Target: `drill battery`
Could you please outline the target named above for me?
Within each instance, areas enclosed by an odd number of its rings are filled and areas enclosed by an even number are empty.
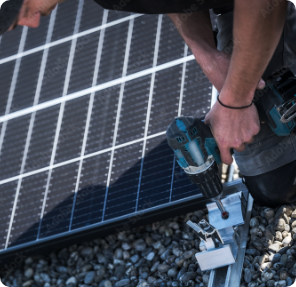
[[[258,110],[259,116],[261,121],[267,122],[275,134],[279,136],[286,136],[292,133],[296,133],[296,78],[290,70],[285,68],[273,74],[269,77],[263,90],[257,90],[255,94],[254,100],[253,100]]]

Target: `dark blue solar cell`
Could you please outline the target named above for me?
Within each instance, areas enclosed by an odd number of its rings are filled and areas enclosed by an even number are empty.
[[[91,153],[108,148],[112,146],[114,132],[115,118],[116,120],[119,92],[120,86],[113,86],[113,87],[97,92],[94,99],[94,104],[92,110],[91,118],[88,136],[87,140],[86,153],[87,154]]]
[[[116,144],[122,144],[134,140],[138,139],[143,138],[145,129],[145,124],[147,113],[147,106],[149,96],[150,84],[151,75],[139,78],[126,83],[125,85],[119,124],[116,140]]]
[[[85,96],[66,102],[60,131],[55,159],[55,163],[66,161],[80,156],[81,150],[84,134],[86,118],[87,117],[89,101],[89,97]]]
[[[182,107],[182,115],[187,116],[193,116],[199,118],[204,118],[206,114],[210,109],[211,103],[211,97],[212,87],[210,83],[201,69],[194,60],[186,63],[186,75],[185,79],[183,100]]]
[[[30,107],[33,105],[34,100],[39,77],[41,60],[42,60],[43,51],[34,53],[22,58],[20,65],[13,98],[12,105],[15,110],[19,110]]]
[[[115,150],[110,185],[108,189],[107,202],[105,213],[104,220],[112,219],[113,218],[132,213],[136,211],[136,207],[138,196],[139,184],[139,180],[141,165],[141,156],[143,147],[142,143],[137,143]]]
[[[166,139],[164,135],[147,140],[146,151],[143,168],[141,182],[138,210],[142,210],[149,207],[156,206],[169,202],[171,190],[172,171],[174,155],[171,149],[168,145]]]
[[[73,219],[72,224],[72,229],[90,225],[102,221],[103,208],[104,206],[106,189],[106,185],[108,174],[110,155],[111,154],[107,152],[90,158],[85,159],[83,162],[81,175],[80,179],[79,190],[76,197],[75,204],[75,210]]]
[[[7,57],[18,53],[20,41],[23,29],[23,28],[22,26],[18,26],[17,28],[4,34],[1,36],[0,47],[0,59],[6,58]],[[28,29],[29,28],[24,28],[24,29]]]
[[[73,63],[70,80],[68,91],[69,94],[91,87],[93,83],[93,77],[98,75],[94,75],[94,71],[96,62],[97,52],[98,49],[100,32],[95,32],[79,38],[77,39],[77,43],[75,51]]]
[[[161,132],[165,131],[174,118],[178,116],[178,109],[180,96],[181,80],[181,76],[182,66],[179,65],[174,67],[157,72],[155,78],[154,90],[152,103],[151,112],[149,123],[148,135],[150,135]]]
[[[182,58],[184,55],[184,43],[177,29],[173,23],[169,18],[167,15],[163,15],[160,38],[158,58],[157,64],[159,65],[170,61]]]
[[[55,106],[36,112],[30,143],[25,166],[25,172],[29,172],[48,166],[50,162],[52,154],[52,149],[53,139],[55,135],[56,128],[60,107],[60,105],[55,105]]]
[[[78,5],[79,4],[79,0],[76,0],[72,1],[66,1],[63,3],[58,5],[56,14],[56,18],[52,37],[52,41],[55,41],[63,38],[69,36],[73,35],[76,18]]]
[[[130,53],[127,74],[132,74],[152,67],[153,63],[155,44],[156,35],[158,22],[158,15],[144,15],[134,19],[134,26],[133,31],[130,48]]]
[[[31,115],[28,115],[20,117],[8,121],[3,144],[1,151],[0,158],[0,179],[4,179],[18,175],[20,171],[27,134]],[[1,128],[4,129],[4,123]]]
[[[110,27],[105,30],[105,34],[103,47],[100,64],[97,83],[99,84],[113,80],[119,78],[121,78],[123,69],[124,57],[125,59],[126,42],[128,31],[129,21],[124,22],[124,23]]]
[[[0,79],[1,77],[0,86],[1,93],[0,102],[0,116],[4,115],[6,110],[7,104],[8,99],[11,86],[11,82],[13,75],[15,67],[15,61],[10,61],[8,62],[0,65]],[[19,109],[18,105],[16,103],[14,107],[13,104],[8,112],[13,112]]]
[[[81,18],[80,27],[79,32],[83,31],[96,27],[100,26],[102,23],[102,19],[104,11],[104,9],[99,5],[93,1],[89,0],[91,1],[83,1],[83,6]]]
[[[73,200],[76,182],[73,179],[77,176],[78,162],[76,162],[71,164],[65,165],[54,169],[51,176],[49,190],[46,200],[46,206],[44,216],[42,220],[41,230],[40,234],[40,238],[43,238],[52,235],[68,231],[69,229],[71,214],[72,214]]]
[[[17,206],[14,218],[13,228],[11,232],[10,242],[10,246],[15,246],[27,242],[33,241],[37,239],[38,229],[39,229],[40,215],[42,210],[44,195],[44,193],[48,175],[48,172],[43,172],[22,179],[20,191],[18,198]]]
[[[41,17],[39,26],[36,28],[30,28],[29,27],[27,36],[24,50],[29,50],[40,46],[45,44],[47,35],[48,27],[50,19],[49,15],[48,17]]]
[[[4,249],[6,244],[7,234],[10,222],[11,214],[15,198],[16,190],[18,181],[11,181],[0,186],[0,219],[1,217],[0,224],[0,250]]]
[[[62,96],[63,92],[66,72],[68,64],[70,49],[71,42],[68,42],[49,48],[47,61],[46,66],[44,72],[44,76],[41,89],[40,100],[39,102],[45,102]]]

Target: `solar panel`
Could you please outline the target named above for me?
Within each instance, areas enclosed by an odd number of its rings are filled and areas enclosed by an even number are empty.
[[[122,220],[136,216],[160,212],[168,207],[189,206],[200,199],[200,193],[176,164],[173,153],[166,143],[165,130],[175,116],[188,115],[202,118],[210,108],[211,86],[192,55],[167,16],[163,15],[144,15],[104,10],[93,1],[75,0],[59,4],[50,17],[43,18],[38,29],[19,27],[1,37],[0,48],[0,89],[2,93],[0,100],[0,195],[0,256],[25,248],[64,238],[74,237],[79,234],[105,230],[107,225],[114,228],[116,222],[122,224]]]

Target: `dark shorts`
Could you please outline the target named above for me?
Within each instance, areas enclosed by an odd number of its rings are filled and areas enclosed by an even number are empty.
[[[261,129],[258,135],[255,136],[255,141],[251,144],[246,146],[245,152],[235,152],[235,158],[242,174],[246,176],[254,176],[274,170],[296,160],[296,136],[292,135],[285,137],[280,137],[274,134],[267,124],[261,124]],[[289,1],[287,9],[287,15],[284,30],[281,39],[272,59],[269,64],[263,76],[264,80],[265,79],[274,72],[284,67],[288,67],[296,75],[296,12],[294,4]],[[218,36],[218,49],[226,52],[231,53],[233,44],[232,30],[233,24],[233,12],[229,12],[222,15],[218,16],[218,27],[219,31]],[[262,10],[262,17],[266,16]]]

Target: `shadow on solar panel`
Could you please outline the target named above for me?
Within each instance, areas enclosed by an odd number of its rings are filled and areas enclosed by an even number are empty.
[[[124,218],[136,220],[134,215],[140,216],[150,208],[157,207],[180,199],[198,194],[196,187],[189,182],[186,176],[179,167],[174,165],[174,157],[163,136],[147,141],[147,153],[143,161],[141,159],[132,160],[133,154],[139,152],[140,144],[135,145],[118,150],[115,156],[113,169],[109,187],[106,191],[106,182],[109,170],[101,168],[107,164],[108,153],[86,159],[80,188],[76,195],[70,190],[61,190],[68,187],[64,184],[67,180],[72,183],[76,181],[68,170],[76,171],[77,165],[72,163],[72,168],[67,167],[57,169],[53,175],[54,180],[51,186],[52,191],[48,194],[45,213],[42,221],[37,220],[26,230],[25,225],[26,218],[15,222],[13,228],[16,232],[12,232],[9,247],[16,246],[57,235],[61,236],[73,231],[88,227],[100,230],[100,226],[106,225]],[[122,226],[118,226],[110,232],[122,231]],[[32,216],[36,215],[32,209]],[[14,236],[17,232],[21,236]],[[64,199],[60,199],[63,193]]]

